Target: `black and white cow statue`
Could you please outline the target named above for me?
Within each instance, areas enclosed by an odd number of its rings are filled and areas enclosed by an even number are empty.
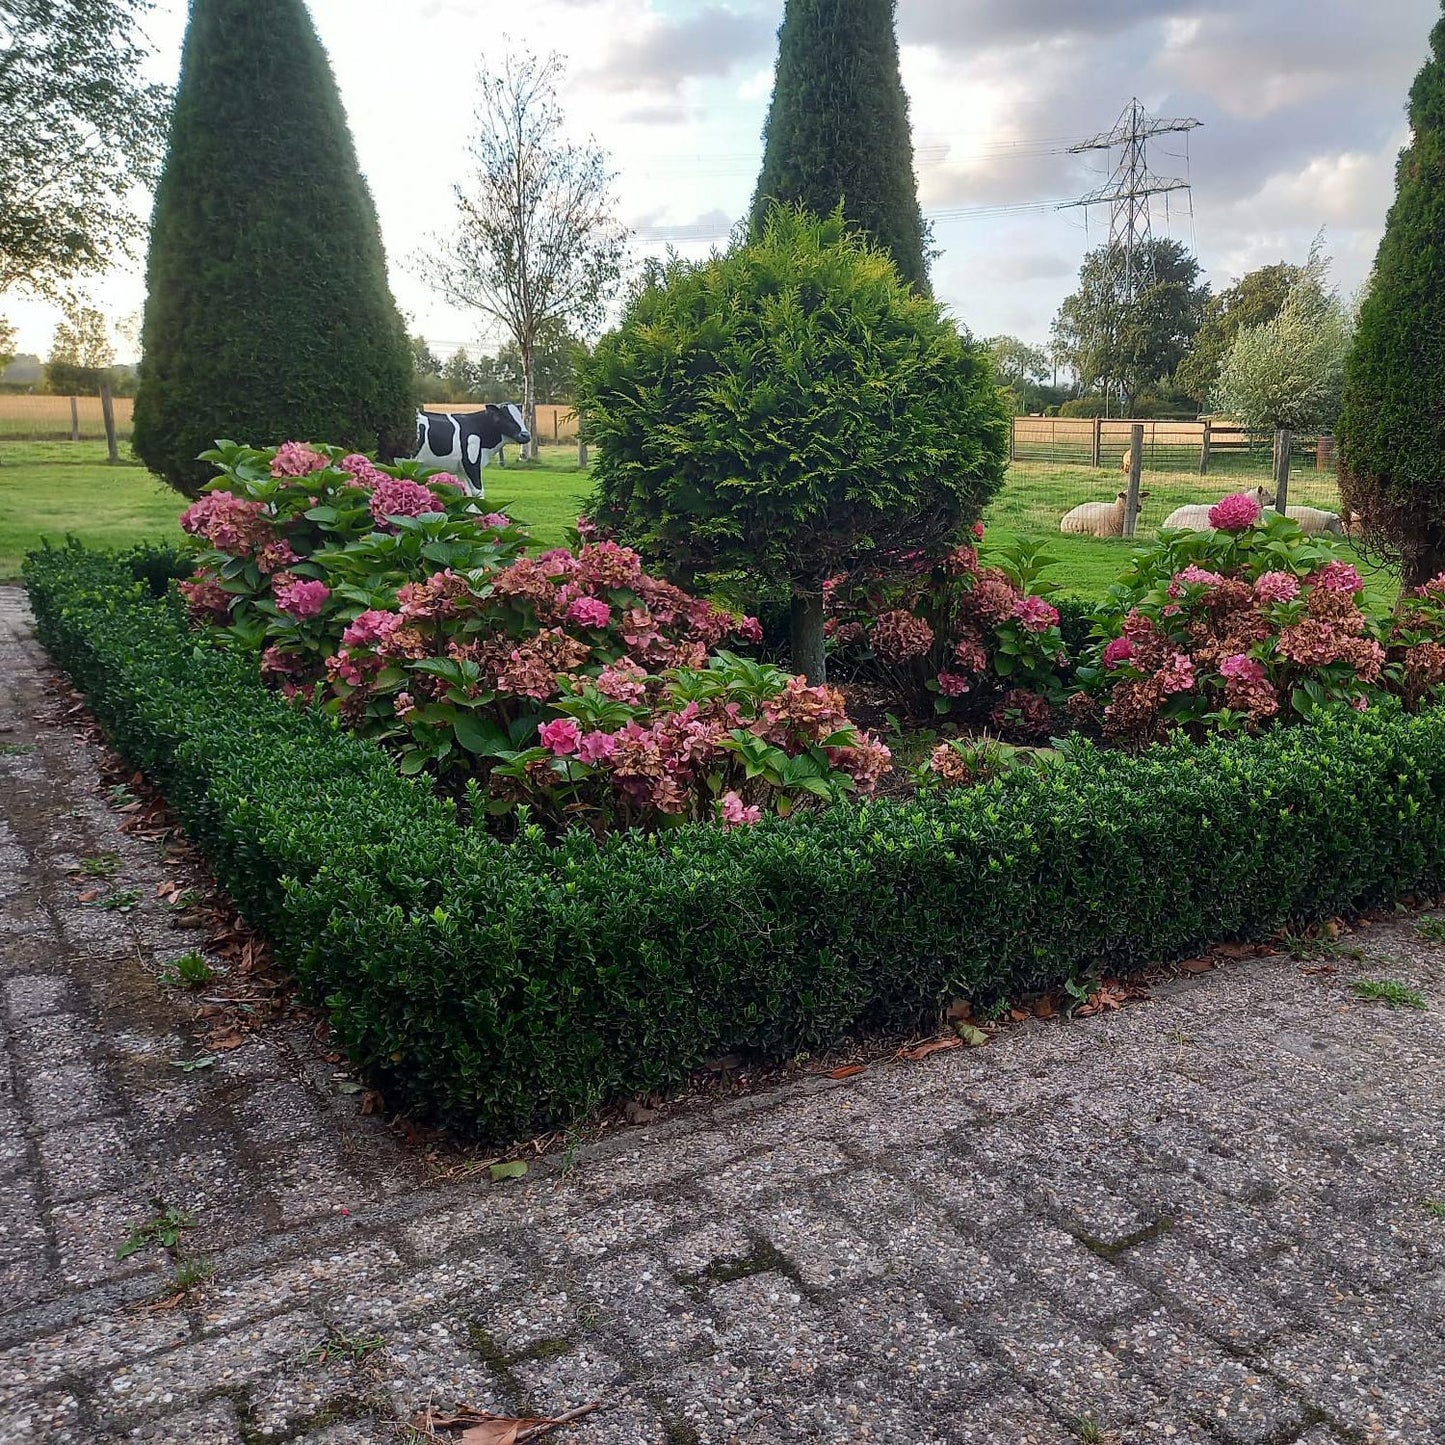
[[[490,404],[480,411],[454,413],[419,411],[417,415],[417,445],[414,459],[450,471],[462,479],[468,491],[479,496],[483,493],[481,473],[491,459],[508,440],[524,445],[531,440],[520,410],[515,404]]]

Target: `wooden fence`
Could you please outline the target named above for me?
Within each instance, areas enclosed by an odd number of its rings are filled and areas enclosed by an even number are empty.
[[[1010,459],[1119,469],[1136,426],[1143,428],[1144,466],[1151,470],[1195,470],[1202,476],[1215,469],[1273,471],[1277,445],[1271,438],[1252,435],[1237,424],[1210,420],[1191,421],[1026,417],[1014,418]],[[1334,468],[1333,437],[1293,437],[1291,447],[1297,465],[1332,472]]]
[[[96,396],[73,397],[25,394],[0,394],[0,439],[36,441],[59,441],[104,440],[106,435],[101,397]],[[116,432],[119,437],[129,437],[132,429],[133,398],[116,396],[113,401]]]

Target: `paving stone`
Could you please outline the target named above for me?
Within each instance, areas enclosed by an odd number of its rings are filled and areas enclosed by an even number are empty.
[[[190,998],[155,983],[162,962],[191,941],[170,928],[150,883],[179,872],[105,806],[98,752],[52,715],[19,593],[0,587],[0,726],[37,744],[0,768],[0,1444],[287,1440],[312,1445],[377,1445],[424,1406],[561,1410],[598,1397],[604,1406],[561,1435],[587,1445],[893,1442],[1064,1445],[1095,1420],[1111,1445],[1436,1445],[1445,1419],[1445,1230],[1420,1201],[1445,1196],[1445,956],[1392,919],[1357,934],[1373,966],[1428,992],[1432,1009],[1390,1017],[1353,1002],[1342,978],[1307,980],[1288,959],[1234,964],[1112,1016],[1007,1029],[987,1050],[941,1054],[921,1066],[879,1063],[846,1082],[811,1077],[615,1133],[502,1186],[480,1177],[428,1185],[418,1153],[330,1090],[337,1067],[299,1012],[189,1075],[173,1064],[202,1052]],[[154,1217],[159,1201],[196,1214],[176,1253],[212,1262],[215,1276],[178,1301],[164,1294],[180,1260],[157,1245],[117,1260],[130,1229]],[[63,868],[104,851],[122,856],[121,884],[148,891],[133,915],[82,905]]]

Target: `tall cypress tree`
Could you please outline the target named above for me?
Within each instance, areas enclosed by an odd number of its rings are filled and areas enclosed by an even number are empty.
[[[153,210],[140,384],[135,406],[134,443],[137,454],[172,486],[191,494],[212,474],[195,456],[222,437],[262,446],[300,438],[395,454],[413,430],[413,365],[405,330],[389,289],[376,212],[358,164],[330,64],[302,0],[192,0],[166,163]]]
[[[1432,57],[1418,74],[1410,93],[1411,145],[1400,154],[1396,191],[1346,367],[1343,410],[1338,428],[1342,498],[1363,517],[1366,536],[1399,553],[1406,585],[1417,585],[1445,571],[1445,21],[1442,17],[1431,34]]]
[[[901,81],[894,23],[895,0],[788,0],[781,29],[773,95],[764,135],[766,151],[750,214],[756,235],[771,203],[800,204],[818,216],[828,216],[842,203],[846,219],[891,254],[902,277],[923,291],[928,289],[924,225],[917,198],[907,100]]]

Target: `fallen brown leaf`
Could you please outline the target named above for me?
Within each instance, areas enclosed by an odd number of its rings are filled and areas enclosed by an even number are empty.
[[[951,1022],[971,1019],[973,1011],[971,1003],[966,1000],[955,1000],[950,1005],[946,1013],[946,1021]]]
[[[1197,957],[1183,961],[1177,966],[1183,971],[1190,974],[1200,974],[1214,970],[1216,966],[1213,960],[1207,957]]]
[[[649,1123],[657,1118],[659,1111],[655,1108],[650,1108],[635,1100],[631,1100],[626,1103],[624,1110],[625,1119],[629,1124],[638,1125]]]
[[[1052,995],[1045,995],[1036,1000],[1033,1005],[1033,1013],[1035,1017],[1042,1019],[1050,1019],[1056,1017],[1058,1012],[1058,1007]]]
[[[932,1039],[914,1048],[901,1051],[899,1057],[907,1061],[919,1062],[940,1051],[953,1049],[961,1046],[962,1040],[955,1034],[950,1036]]]
[[[1319,965],[1321,966],[1303,967],[1299,970],[1303,976],[1333,976],[1339,971],[1335,966],[1327,965]]]
[[[829,1071],[828,1077],[836,1079],[844,1079],[863,1072],[866,1066],[859,1064],[849,1064]]]
[[[78,895],[78,901],[81,903],[88,903],[94,901],[102,896],[102,890],[96,889],[90,889]]]

